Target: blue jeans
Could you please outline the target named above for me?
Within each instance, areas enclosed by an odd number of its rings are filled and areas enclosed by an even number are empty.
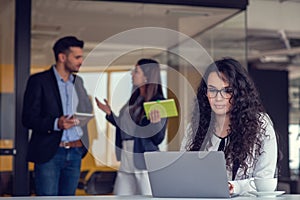
[[[59,147],[55,155],[52,159],[45,163],[39,164],[35,164],[34,170],[35,174],[35,185],[36,195],[41,196],[59,196],[74,195],[77,187],[80,174],[81,160],[83,151],[82,147],[76,148],[72,148],[66,149],[62,147]]]

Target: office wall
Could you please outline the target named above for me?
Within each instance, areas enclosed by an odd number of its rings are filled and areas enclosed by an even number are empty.
[[[279,146],[283,156],[281,161],[279,163],[280,168],[279,176],[283,178],[286,177],[290,177],[289,160],[289,138],[288,134],[289,116],[289,110],[288,87],[289,83],[287,71],[269,70],[260,70],[250,65],[249,72],[253,79],[260,93],[262,101],[264,105],[266,110],[272,119],[274,124],[274,126],[279,135]]]

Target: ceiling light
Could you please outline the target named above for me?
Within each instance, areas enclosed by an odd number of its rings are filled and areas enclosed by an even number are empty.
[[[287,56],[283,55],[277,55],[275,56],[264,56],[259,59],[262,63],[274,62],[279,63],[284,63],[289,62],[289,58]]]
[[[211,13],[198,10],[194,10],[182,9],[168,9],[167,11],[166,9],[166,14],[169,15],[186,16],[202,16],[206,17],[211,15]]]

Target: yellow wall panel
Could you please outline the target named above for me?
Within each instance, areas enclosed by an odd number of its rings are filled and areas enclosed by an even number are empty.
[[[14,91],[14,66],[9,64],[0,64],[0,92],[3,93],[13,93]]]

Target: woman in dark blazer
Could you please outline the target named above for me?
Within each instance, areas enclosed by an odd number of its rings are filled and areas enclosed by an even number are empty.
[[[149,115],[149,119],[147,119],[143,106],[144,102],[160,100],[165,99],[163,95],[161,84],[160,69],[158,62],[151,59],[142,59],[137,62],[134,70],[132,72],[132,77],[133,87],[131,97],[121,110],[119,116],[116,116],[112,111],[106,99],[104,104],[97,99],[96,100],[98,107],[107,114],[106,119],[116,127],[116,157],[121,162],[114,190],[115,194],[120,195],[151,195],[151,190],[147,172],[145,169],[144,152],[151,151],[158,151],[159,149],[158,145],[162,142],[165,136],[166,124],[167,120],[160,117],[159,111],[152,111]]]

